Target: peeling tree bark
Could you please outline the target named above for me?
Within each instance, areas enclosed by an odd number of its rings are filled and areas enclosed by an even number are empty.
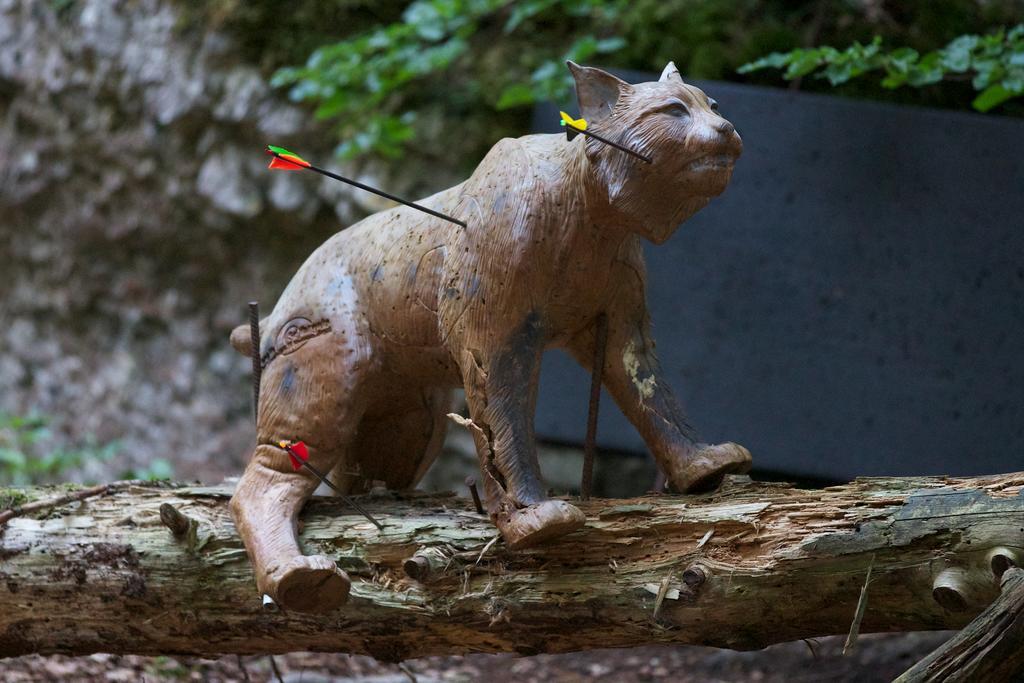
[[[860,632],[956,629],[966,625],[1000,594],[993,567],[1004,569],[1024,555],[1024,472],[990,477],[868,479],[812,492],[734,478],[716,495],[654,496],[620,501],[594,500],[579,505],[587,516],[587,527],[548,546],[511,553],[495,537],[494,527],[465,500],[442,494],[383,495],[360,500],[386,525],[384,534],[337,500],[316,498],[304,510],[301,538],[307,552],[332,556],[353,578],[350,604],[325,617],[263,611],[250,566],[227,512],[228,488],[137,486],[53,510],[44,519],[12,518],[0,538],[0,657],[30,653],[249,654],[303,650],[366,653],[388,662],[426,655],[477,652],[539,653],[658,643],[691,643],[739,649],[849,631],[868,567],[874,561]],[[423,560],[415,562],[423,582],[410,579],[402,568],[418,551]],[[164,511],[178,535],[161,522],[161,504],[172,505],[186,520]],[[36,488],[30,497],[56,495]]]

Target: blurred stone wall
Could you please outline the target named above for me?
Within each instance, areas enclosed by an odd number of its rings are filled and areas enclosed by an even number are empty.
[[[259,298],[266,312],[303,259],[326,237],[380,206],[373,195],[353,195],[345,185],[310,175],[267,172],[263,146],[270,142],[300,149],[312,158],[330,160],[333,142],[308,114],[268,88],[264,74],[240,60],[230,38],[210,30],[183,27],[180,5],[156,0],[76,0],[72,1],[0,0],[0,254],[5,272],[0,282],[0,411],[17,414],[36,412],[53,417],[53,446],[119,440],[119,468],[137,467],[158,456],[172,461],[180,475],[205,478],[240,469],[252,436],[249,364],[226,344],[230,328],[246,320],[246,301]],[[402,191],[416,186],[414,176],[380,179],[362,168],[359,177]],[[441,188],[449,179],[436,174],[428,177]],[[112,475],[109,467],[83,476]]]

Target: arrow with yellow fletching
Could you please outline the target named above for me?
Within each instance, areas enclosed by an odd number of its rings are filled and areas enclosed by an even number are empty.
[[[579,133],[595,139],[601,142],[633,156],[647,163],[652,163],[651,158],[645,155],[628,148],[603,137],[591,131],[587,130],[587,122],[584,118],[574,119],[564,111],[560,111],[560,125],[566,128],[566,136],[569,141],[573,140]]]
[[[268,144],[266,151],[273,156],[268,168],[272,169],[292,171],[308,169],[325,176],[345,183],[423,212],[459,225],[464,228],[468,227],[465,222],[416,203],[412,202],[375,188],[320,168],[313,165],[296,154],[284,148]]]
[[[578,119],[574,119],[564,111],[560,111],[561,120],[560,125],[566,128],[566,132],[567,140],[571,141],[581,132],[586,131],[587,125],[587,121],[582,117]]]

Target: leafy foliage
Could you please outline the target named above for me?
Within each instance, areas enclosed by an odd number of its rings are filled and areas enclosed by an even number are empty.
[[[776,78],[765,70],[737,76],[736,68],[766,54],[817,44],[871,43],[872,36],[925,53],[963,33],[986,33],[992,26],[1013,25],[1022,21],[1021,0],[872,0],[865,2],[831,0],[523,0],[293,0],[284,12],[276,0],[177,0],[188,7],[191,19],[183,30],[225,29],[234,33],[248,59],[261,65],[269,74],[281,66],[272,82],[288,88],[293,100],[310,104],[341,143],[338,150],[348,158],[378,154],[393,158],[403,154],[425,163],[473,162],[499,137],[522,134],[530,125],[530,105],[537,100],[567,101],[572,90],[564,59],[616,68],[658,72],[671,59],[688,78],[774,83]],[[966,84],[952,84],[939,88],[885,88],[870,79],[852,79],[841,88],[846,95],[960,108],[976,93]],[[800,88],[819,91],[830,87],[825,79],[805,79]],[[1013,114],[1013,102],[999,110]]]
[[[116,454],[118,446],[116,442],[100,445],[91,440],[74,449],[56,449],[40,454],[49,435],[46,418],[38,415],[20,416],[0,413],[0,485],[26,485],[50,482],[67,472],[75,470],[90,462],[107,462]]]
[[[412,82],[447,72],[472,70],[487,48],[486,43],[498,37],[522,40],[558,10],[563,19],[588,19],[592,29],[575,36],[566,47],[555,44],[518,55],[518,68],[510,68],[504,80],[472,83],[473,95],[500,110],[563,95],[571,83],[562,63],[566,59],[585,60],[622,49],[625,40],[613,34],[613,23],[620,18],[625,2],[606,3],[599,0],[530,0],[514,3],[503,0],[418,0],[409,5],[399,21],[362,34],[353,39],[316,49],[305,66],[280,69],[273,78],[274,86],[290,85],[293,100],[315,102],[317,118],[338,120],[342,143],[337,152],[348,159],[371,151],[392,158],[402,155],[403,145],[413,138],[417,115],[411,110],[399,112],[400,92]],[[532,71],[527,79],[519,77],[524,69]]]
[[[1001,29],[987,35],[961,35],[942,48],[922,55],[916,49],[904,47],[889,51],[883,50],[880,36],[865,45],[856,42],[844,51],[827,46],[773,53],[740,67],[739,74],[768,68],[785,69],[784,78],[791,80],[813,73],[817,77],[827,79],[831,85],[838,85],[871,72],[884,72],[882,87],[893,89],[907,85],[917,87],[938,83],[944,79],[970,76],[973,87],[980,92],[972,103],[975,109],[985,112],[1012,98],[1024,95],[1024,23],[1009,30]]]

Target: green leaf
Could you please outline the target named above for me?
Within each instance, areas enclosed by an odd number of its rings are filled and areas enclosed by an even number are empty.
[[[737,73],[744,74],[768,68],[781,68],[788,65],[792,58],[792,53],[773,52],[752,62],[747,63],[741,66],[737,69]]]
[[[339,93],[329,98],[323,100],[321,104],[314,110],[314,115],[317,119],[322,120],[332,118],[341,114],[349,110],[351,106],[351,99],[344,93]]]
[[[976,60],[973,65],[976,73],[972,80],[972,84],[976,90],[982,90],[990,86],[995,84],[1002,79],[1005,74],[1005,69],[1002,63],[994,59],[984,59],[982,60]]]
[[[1015,94],[1019,94],[1024,93],[1024,69],[1011,69],[1003,79],[1001,85],[1009,91]]]
[[[420,1],[409,5],[403,15],[404,21],[413,27],[418,35],[423,39],[429,41],[438,41],[444,37],[446,28],[444,20],[437,8],[432,3]]]
[[[897,49],[891,52],[888,57],[886,66],[890,69],[903,73],[905,73],[916,63],[919,58],[919,53],[915,49],[905,47]]]
[[[1003,87],[1002,84],[995,84],[987,88],[983,91],[973,100],[972,105],[975,109],[981,112],[986,112],[1021,93],[1015,93]]]
[[[14,470],[24,470],[27,464],[27,460],[25,454],[20,451],[9,448],[0,448],[0,468],[5,467]]]
[[[794,58],[790,62],[784,76],[788,81],[805,75],[811,72],[820,65],[818,50],[802,50],[797,52],[800,54],[794,54]]]
[[[156,459],[151,462],[148,467],[143,478],[151,480],[168,479],[174,477],[174,469],[171,463],[164,459]]]
[[[534,96],[532,88],[525,84],[517,83],[505,88],[495,106],[499,110],[505,110],[514,107],[534,103]]]
[[[921,58],[917,64],[908,71],[907,80],[908,84],[915,87],[919,87],[932,84],[941,81],[943,77],[943,72],[941,64],[941,56],[936,52],[932,52]]]
[[[286,67],[277,70],[270,79],[270,85],[273,87],[279,87],[292,84],[299,79],[300,69]]]
[[[537,15],[553,6],[558,4],[559,0],[529,0],[524,2],[518,2],[514,4],[511,14],[504,27],[504,33],[511,33],[517,29],[524,21]]]
[[[612,37],[599,40],[596,44],[596,50],[598,53],[605,54],[615,52],[625,47],[626,43],[625,39],[620,37]]]
[[[584,35],[574,42],[566,52],[566,58],[579,63],[588,59],[594,55],[597,51],[597,46],[598,42],[595,36],[591,35]]]
[[[971,52],[978,45],[979,37],[975,35],[964,35],[955,39],[946,46],[941,52],[941,61],[943,66],[947,69],[954,72],[961,73],[965,72],[971,67]]]
[[[903,86],[908,83],[908,77],[906,73],[898,72],[890,73],[882,80],[881,84],[884,88],[893,89]]]

